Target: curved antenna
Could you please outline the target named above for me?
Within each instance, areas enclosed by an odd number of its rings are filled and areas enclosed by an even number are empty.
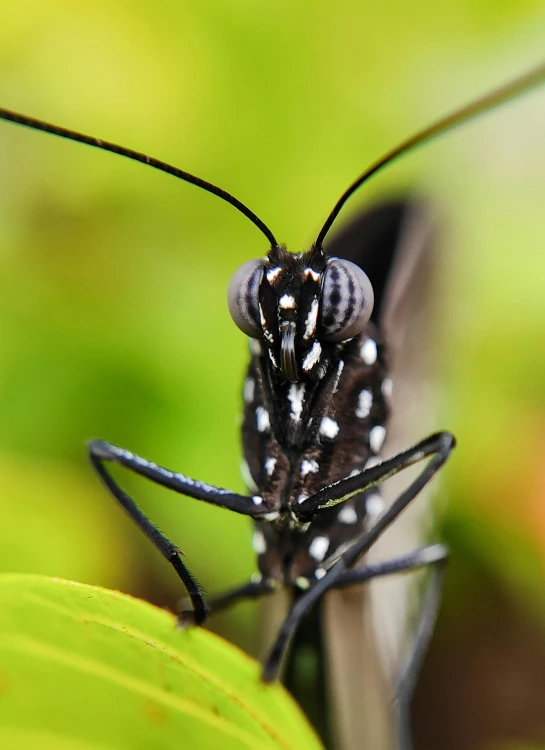
[[[222,199],[234,207],[250,220],[267,238],[272,247],[277,247],[278,243],[270,229],[244,204],[228,192],[216,186],[211,183],[167,163],[128,148],[36,119],[4,108],[0,108],[0,119],[6,120],[22,126],[41,131],[63,138],[81,143],[103,150],[108,151],[139,162],[164,172],[194,185]]]
[[[345,203],[357,189],[379,171],[400,157],[460,124],[468,121],[494,108],[527,91],[533,87],[545,81],[545,62],[518,78],[448,115],[411,137],[389,152],[370,167],[345,191],[334,207],[319,233],[315,245],[321,247],[326,236]]]

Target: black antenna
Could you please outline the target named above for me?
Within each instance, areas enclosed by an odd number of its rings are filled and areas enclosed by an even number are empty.
[[[346,190],[336,204],[319,233],[315,245],[321,247],[326,236],[347,200],[359,187],[379,171],[400,157],[460,124],[468,121],[508,101],[512,98],[527,91],[545,80],[545,63],[542,64],[522,76],[448,115],[411,137],[389,152],[370,167]]]
[[[167,173],[196,186],[222,199],[237,209],[245,216],[265,235],[272,247],[277,247],[278,243],[270,229],[244,204],[228,192],[202,179],[162,161],[125,147],[36,119],[4,108],[0,108],[0,118],[32,129],[39,130],[63,138],[81,143],[126,157]]]

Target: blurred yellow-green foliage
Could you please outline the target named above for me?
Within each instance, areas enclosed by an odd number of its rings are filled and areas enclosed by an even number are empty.
[[[243,261],[267,251],[265,239],[232,208],[190,186],[110,155],[0,122],[0,570],[44,573],[121,589],[173,607],[181,589],[172,571],[103,491],[86,462],[85,439],[97,435],[205,481],[239,490],[239,395],[247,345],[228,317],[224,296],[230,275]],[[458,0],[454,2],[262,2],[205,0],[201,2],[83,2],[21,0],[0,12],[0,104],[152,154],[223,186],[249,205],[293,251],[306,248],[343,189],[366,165],[419,127],[529,67],[544,55],[545,7],[537,0]],[[460,445],[442,484],[445,509],[444,533],[454,550],[443,613],[415,707],[421,748],[520,748],[519,741],[545,743],[545,251],[545,87],[405,159],[364,189],[352,208],[389,191],[415,187],[432,197],[442,221],[442,255],[446,294],[437,345],[447,373],[445,410],[438,425],[455,431]],[[192,569],[210,591],[243,580],[254,569],[247,521],[123,476],[150,515],[182,546]],[[244,606],[219,623],[228,636],[255,649],[255,623]]]

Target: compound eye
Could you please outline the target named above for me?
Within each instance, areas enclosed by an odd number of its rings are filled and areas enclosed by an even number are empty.
[[[235,273],[230,282],[228,290],[228,305],[230,313],[236,325],[247,335],[254,338],[261,338],[262,334],[259,311],[259,288],[263,274],[264,264],[262,260],[250,260],[243,264]]]
[[[328,264],[322,289],[321,320],[322,338],[327,341],[338,342],[351,338],[361,333],[370,318],[373,309],[374,299],[373,289],[370,280],[360,267],[349,261],[341,259],[334,259]]]

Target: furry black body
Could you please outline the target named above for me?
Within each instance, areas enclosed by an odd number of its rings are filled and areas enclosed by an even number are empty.
[[[266,351],[259,343],[254,345],[244,389],[245,405],[242,433],[244,454],[250,476],[269,513],[280,514],[272,520],[257,521],[254,542],[261,576],[287,586],[307,588],[333,563],[352,540],[361,536],[369,516],[375,515],[380,506],[379,496],[375,488],[351,498],[344,503],[324,510],[309,523],[297,520],[297,511],[302,502],[327,486],[363,469],[374,460],[381,446],[388,414],[387,393],[389,388],[383,347],[376,326],[370,322],[360,335],[347,343],[333,345],[328,355],[325,375],[319,380],[302,383],[288,383],[274,368]],[[367,508],[367,497],[372,499],[371,514]]]

